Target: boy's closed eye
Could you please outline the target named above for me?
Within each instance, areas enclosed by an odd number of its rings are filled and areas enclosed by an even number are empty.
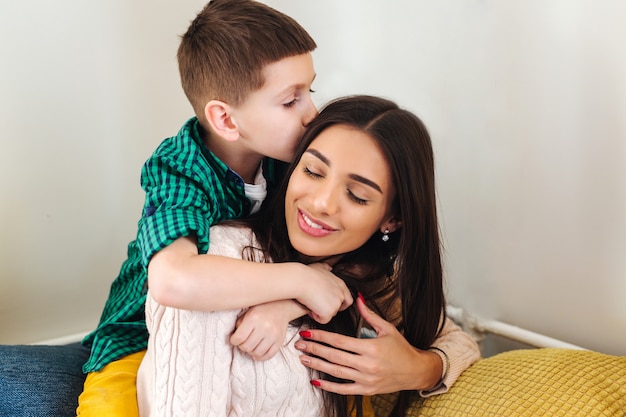
[[[292,107],[298,102],[302,99],[301,98],[299,94],[296,94],[293,98],[284,103],[283,102],[283,106],[288,108]],[[303,89],[302,94],[311,94],[316,92],[312,88],[308,88],[308,91],[305,93]]]
[[[292,107],[296,104],[298,100],[297,98],[293,98],[292,100],[288,102],[283,104],[283,106],[288,108]]]

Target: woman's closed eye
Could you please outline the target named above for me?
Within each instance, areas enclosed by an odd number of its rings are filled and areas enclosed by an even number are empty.
[[[366,199],[359,196],[349,188],[346,188],[346,192],[350,200],[360,205],[365,205],[370,201]],[[309,167],[305,166],[302,171],[308,176],[314,179],[318,179],[323,178],[323,175],[317,172]]]
[[[362,205],[366,205],[368,202],[369,201],[360,197],[359,197],[355,194],[349,189],[347,189],[347,192],[350,199],[358,204]]]
[[[310,168],[305,166],[303,170],[305,174],[313,178],[321,178],[322,176],[322,175],[314,171]]]

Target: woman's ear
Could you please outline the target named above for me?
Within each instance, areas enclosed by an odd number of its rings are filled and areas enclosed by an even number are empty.
[[[228,141],[236,141],[239,137],[239,131],[237,126],[231,116],[232,110],[231,106],[224,102],[217,100],[210,100],[205,107],[205,116],[212,130],[220,137]]]
[[[380,230],[383,234],[387,229],[391,234],[402,227],[402,222],[398,219],[395,217],[391,217],[391,218],[384,222],[383,223]]]

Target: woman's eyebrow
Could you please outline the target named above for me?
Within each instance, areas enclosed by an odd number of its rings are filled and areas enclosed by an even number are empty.
[[[331,164],[329,160],[325,156],[315,149],[308,149],[307,148],[306,153],[309,153],[313,155],[319,159],[323,162],[328,166],[331,166]]]
[[[349,174],[349,178],[367,185],[381,193],[382,193],[381,187],[376,183],[366,178],[356,174]],[[315,149],[307,149],[306,152],[311,154],[319,159],[328,166],[330,167],[331,163],[329,159],[325,157],[325,156]]]
[[[349,177],[350,178],[354,180],[362,183],[369,186],[382,194],[382,189],[374,182],[366,178],[356,174],[350,174]]]

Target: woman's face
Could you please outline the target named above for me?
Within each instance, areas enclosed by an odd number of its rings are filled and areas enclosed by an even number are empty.
[[[302,254],[313,257],[326,257],[351,251],[361,246],[378,230],[391,229],[389,222],[392,217],[391,206],[395,191],[392,184],[388,165],[376,143],[369,135],[346,125],[333,125],[320,133],[312,142],[302,156],[290,178],[285,199],[285,215],[289,238],[294,248]]]

